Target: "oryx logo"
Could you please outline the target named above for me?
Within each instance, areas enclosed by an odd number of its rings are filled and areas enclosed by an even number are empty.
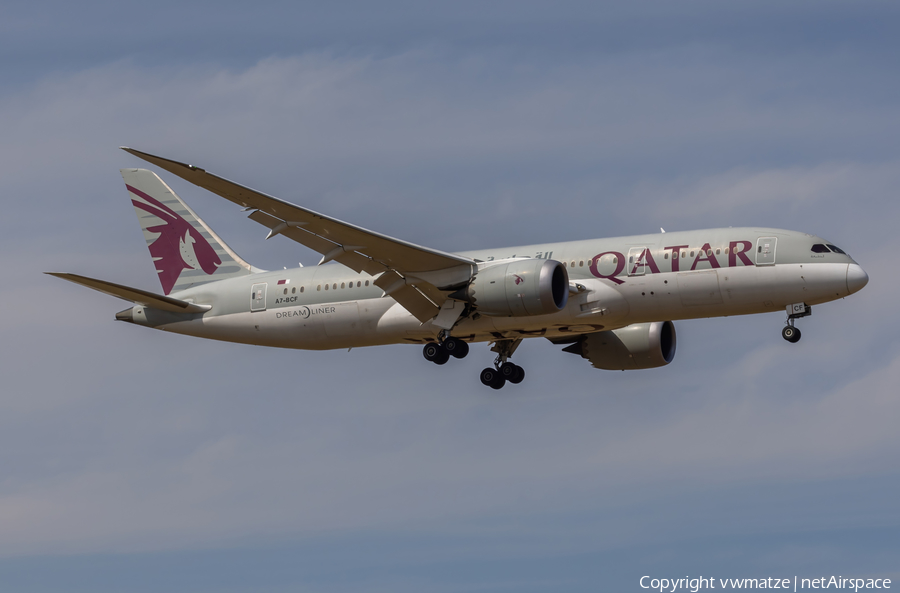
[[[132,199],[132,203],[135,207],[145,211],[162,220],[163,224],[147,227],[148,231],[159,234],[155,241],[148,246],[154,261],[164,293],[169,294],[184,269],[201,269],[207,274],[213,274],[222,262],[209,242],[187,221],[170,208],[147,194],[127,184],[128,190],[143,201]]]
[[[512,274],[515,276],[515,284],[518,285],[524,282],[524,279],[520,276],[516,274]]]

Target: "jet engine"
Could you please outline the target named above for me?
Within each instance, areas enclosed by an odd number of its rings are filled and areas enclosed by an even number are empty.
[[[469,284],[450,296],[471,303],[476,306],[480,313],[495,316],[525,316],[557,313],[566,306],[569,292],[568,275],[565,267],[559,261],[538,259],[521,259],[489,266],[479,270]]]
[[[671,321],[634,324],[619,329],[588,334],[581,337],[579,341],[563,349],[564,351],[580,355],[591,362],[595,368],[610,370],[628,370],[653,368],[668,365],[674,358],[676,347],[676,334],[674,325]]]

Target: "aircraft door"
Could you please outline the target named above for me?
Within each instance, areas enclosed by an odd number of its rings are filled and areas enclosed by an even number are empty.
[[[251,312],[262,311],[266,311],[266,301],[267,283],[260,283],[256,284],[253,284],[251,288]]]
[[[642,257],[646,251],[646,247],[633,247],[629,249],[628,257],[627,270],[629,276],[644,275],[647,262]]]
[[[777,239],[776,237],[762,237],[757,240],[756,265],[770,265],[775,264],[776,247]]]

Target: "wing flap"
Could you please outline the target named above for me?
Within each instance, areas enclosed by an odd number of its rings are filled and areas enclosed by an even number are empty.
[[[416,286],[407,283],[407,279],[393,270],[383,274],[375,280],[374,284],[385,291],[385,296],[390,296],[421,322],[424,323],[434,318],[440,312],[440,306],[433,301]],[[440,298],[438,302],[442,303],[446,298],[438,291]]]
[[[391,295],[398,303],[408,311],[422,323],[426,323],[435,317],[440,311],[440,307],[435,304],[431,301],[414,286],[406,285],[395,292]]]
[[[411,285],[414,287],[439,308],[448,298],[449,292],[443,292],[431,284],[424,282],[416,282]],[[435,315],[438,314],[436,310]]]
[[[200,305],[134,288],[105,281],[68,273],[57,273],[47,272],[48,275],[63,279],[124,300],[156,309],[177,313],[198,313],[212,309],[210,305]]]

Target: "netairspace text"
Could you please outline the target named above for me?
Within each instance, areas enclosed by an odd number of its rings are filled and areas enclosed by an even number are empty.
[[[882,578],[847,578],[839,576],[812,578],[800,578],[796,576],[789,578],[767,577],[769,578],[719,579],[712,577],[686,577],[674,579],[643,576],[640,580],[640,588],[673,593],[679,590],[689,591],[695,593],[703,589],[737,590],[742,589],[779,589],[795,591],[807,589],[838,589],[858,591],[868,589],[891,589],[891,580]]]

